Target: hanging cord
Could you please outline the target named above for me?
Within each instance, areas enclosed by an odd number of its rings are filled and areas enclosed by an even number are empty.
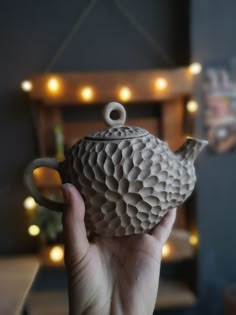
[[[133,27],[145,40],[164,61],[170,66],[174,66],[176,64],[173,60],[164,50],[153,38],[137,20],[127,9],[126,7],[122,5],[120,0],[113,0],[113,2],[116,7],[120,12],[128,21]],[[49,72],[62,55],[66,49],[73,38],[80,29],[83,24],[97,3],[98,0],[90,0],[87,6],[86,6],[78,17],[71,30],[59,47],[56,52],[55,56],[50,60],[45,68],[45,72]]]
[[[117,8],[118,8],[121,13],[128,21],[134,28],[146,41],[163,60],[170,66],[174,66],[176,64],[175,63],[172,58],[168,55],[160,45],[156,43],[156,42],[153,38],[137,20],[127,9],[126,7],[122,5],[120,0],[113,0],[113,2]]]
[[[45,72],[46,72],[50,71],[55,64],[59,59],[68,46],[71,41],[76,34],[80,29],[83,24],[90,13],[94,8],[97,2],[97,0],[90,0],[87,6],[86,6],[78,17],[71,30],[64,40],[63,41],[57,50],[55,56],[50,60],[45,68]]]

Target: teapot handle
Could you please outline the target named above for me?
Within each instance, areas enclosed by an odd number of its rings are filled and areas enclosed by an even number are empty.
[[[48,158],[44,157],[46,158],[39,158],[32,161],[27,167],[24,174],[24,180],[26,185],[36,202],[47,208],[57,211],[63,211],[65,204],[63,203],[54,201],[47,198],[42,195],[38,190],[35,185],[33,178],[33,171],[38,168],[41,167],[45,167],[53,169],[59,172],[59,168],[60,164],[56,159],[52,158]]]

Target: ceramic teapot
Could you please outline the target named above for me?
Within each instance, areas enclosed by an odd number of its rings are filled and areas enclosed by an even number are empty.
[[[62,163],[53,158],[43,158],[35,159],[27,168],[25,174],[25,182],[32,195],[38,203],[50,209],[63,211],[64,204],[50,200],[40,194],[34,185],[33,174],[34,169],[43,166],[57,170],[63,183],[71,183],[77,187],[84,199],[86,209],[85,218],[86,229],[90,232],[105,236],[122,236],[143,233],[149,231],[157,224],[170,208],[176,207],[183,203],[193,191],[196,179],[194,164],[195,159],[208,141],[188,138],[181,148],[174,153],[169,148],[167,144],[142,128],[125,126],[126,114],[125,108],[120,103],[112,102],[105,107],[104,114],[105,121],[109,125],[109,129],[92,134],[75,143],[66,156]],[[119,114],[118,119],[113,119],[111,115],[114,110]]]

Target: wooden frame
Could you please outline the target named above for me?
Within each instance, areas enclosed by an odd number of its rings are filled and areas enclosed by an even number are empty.
[[[74,131],[77,140],[92,132],[105,127],[101,120],[95,120],[75,121],[68,123],[64,121],[62,112],[65,110],[71,111],[72,107],[78,106],[78,112],[83,106],[87,106],[86,111],[95,110],[94,105],[100,106],[118,96],[117,89],[125,84],[133,91],[132,96],[129,102],[125,102],[127,106],[134,106],[135,104],[142,103],[146,105],[153,104],[159,107],[159,117],[150,117],[154,120],[157,119],[158,129],[163,131],[160,133],[156,131],[156,135],[168,142],[171,149],[176,150],[181,146],[185,139],[183,127],[184,123],[184,105],[185,97],[191,95],[192,83],[192,76],[188,70],[183,68],[172,70],[147,70],[135,71],[95,72],[45,74],[37,75],[32,78],[33,88],[30,93],[30,97],[35,105],[33,108],[36,109],[37,125],[40,155],[45,156],[58,156],[52,149],[55,145],[55,138],[54,131],[56,125],[60,125],[64,135],[64,143],[67,147],[71,147],[70,139]],[[57,172],[45,168],[41,168],[35,171],[35,181],[37,186],[42,189],[54,189],[60,185],[60,179]],[[97,92],[94,99],[89,103],[75,96],[78,88],[84,86],[92,86]],[[50,93],[47,86],[47,82],[52,78],[58,80],[60,87],[58,93]],[[159,78],[165,79],[167,83],[166,89],[159,91],[155,88],[155,81]],[[182,222],[183,214],[179,211],[177,222],[178,226],[183,227],[185,222]],[[138,125],[146,129],[150,128],[150,122],[144,126],[139,119]],[[154,128],[150,132],[155,133]],[[181,252],[181,258],[185,255]]]
[[[128,88],[131,94],[128,103],[151,101],[164,101],[173,99],[185,95],[189,95],[192,90],[192,75],[187,68],[179,68],[172,70],[150,70],[128,71],[87,72],[73,73],[49,73],[37,75],[31,78],[33,86],[32,90],[28,93],[33,100],[40,100],[47,106],[53,105],[60,106],[83,104],[92,103],[97,104],[114,100],[120,101],[120,90],[124,87]],[[84,100],[81,94],[82,89],[86,87],[91,87],[93,96],[88,100]],[[54,80],[59,88],[52,91],[48,87],[49,80]],[[165,80],[166,87],[162,84],[158,87],[156,80]]]

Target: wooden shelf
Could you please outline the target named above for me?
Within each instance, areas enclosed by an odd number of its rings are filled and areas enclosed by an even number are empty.
[[[24,306],[25,300],[38,271],[40,265],[40,261],[38,257],[32,256],[18,256],[14,257],[1,257],[0,260],[0,314],[8,315],[17,314],[21,314]]]
[[[33,89],[29,93],[32,100],[40,100],[47,106],[53,105],[60,106],[81,104],[86,106],[89,103],[96,103],[107,102],[119,99],[119,91],[123,86],[127,86],[133,93],[129,103],[144,101],[162,101],[171,100],[182,95],[189,95],[192,91],[192,87],[193,77],[187,68],[182,67],[174,69],[125,71],[110,71],[88,72],[66,73],[45,73],[36,75],[30,79],[33,84]],[[85,87],[89,87],[93,89],[93,98],[89,102],[82,99],[80,91]],[[163,78],[168,81],[166,89],[157,89],[155,85],[158,78]],[[50,92],[48,85],[50,79],[56,81],[57,89]]]
[[[160,280],[158,293],[156,305],[156,309],[160,310],[161,309],[166,309],[182,307],[187,307],[196,305],[197,299],[194,293],[190,290],[186,284],[180,282],[174,281]]]

